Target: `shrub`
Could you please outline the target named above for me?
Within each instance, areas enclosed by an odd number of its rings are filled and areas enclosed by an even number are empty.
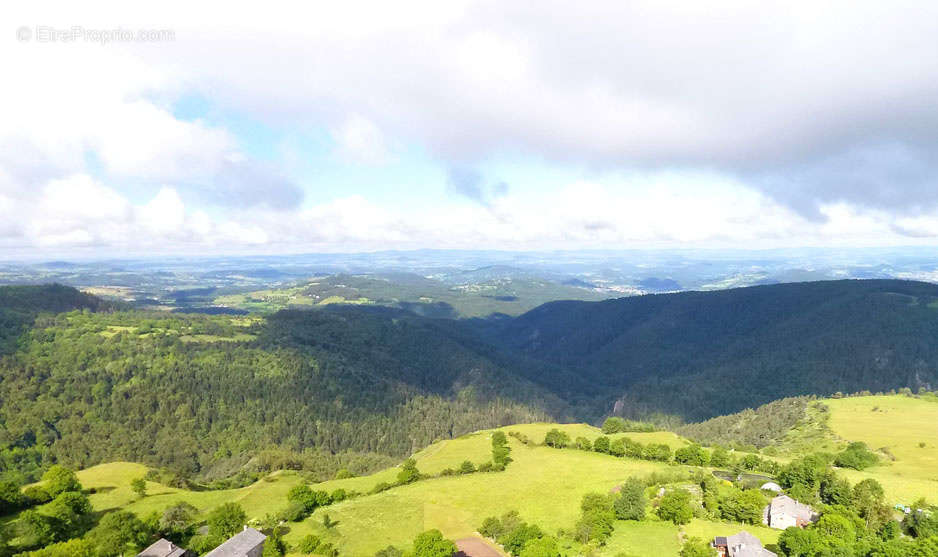
[[[302,553],[311,554],[317,550],[320,545],[320,539],[316,536],[312,534],[307,535],[301,539],[297,546],[297,550]]]
[[[847,448],[836,456],[834,463],[836,466],[861,470],[877,464],[879,459],[872,451],[870,451],[866,444],[861,442],[854,442],[849,444]]]
[[[460,465],[458,472],[461,474],[467,474],[472,473],[476,471],[476,467],[470,460],[464,460]]]
[[[547,433],[545,437],[544,444],[554,448],[566,448],[570,443],[570,438],[566,433],[554,428]]]
[[[593,451],[601,453],[609,453],[610,449],[610,441],[608,437],[604,436],[600,436],[594,441],[593,446]]]

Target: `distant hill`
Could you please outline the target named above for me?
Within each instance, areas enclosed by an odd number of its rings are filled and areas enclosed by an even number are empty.
[[[485,332],[492,342],[525,356],[571,369],[592,389],[623,396],[626,413],[660,411],[694,421],[733,412],[789,396],[938,385],[938,285],[896,280],[845,280],[760,286],[712,292],[691,292],[633,297],[597,302],[562,301],[549,303]]]
[[[73,288],[56,284],[33,286],[0,286],[0,355],[13,350],[15,341],[31,323],[38,314],[45,312],[58,313],[80,309],[98,310],[111,307],[111,304],[91,295],[85,294]]]

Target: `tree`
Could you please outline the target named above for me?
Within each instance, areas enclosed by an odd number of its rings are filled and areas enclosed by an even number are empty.
[[[25,503],[25,498],[18,483],[11,481],[0,481],[0,515],[5,515],[13,512],[21,508]]]
[[[402,463],[401,468],[397,475],[397,480],[399,484],[409,484],[415,482],[420,479],[420,473],[417,468],[415,459],[409,458]]]
[[[168,538],[177,543],[181,543],[182,539],[194,532],[195,522],[195,517],[198,512],[194,506],[185,502],[181,502],[167,507],[163,512],[158,521],[158,527],[161,533]]]
[[[229,502],[217,507],[211,512],[207,518],[209,533],[218,537],[225,539],[229,538],[241,530],[246,521],[247,517],[245,512],[239,504],[233,502]]]
[[[75,491],[81,491],[82,487],[75,474],[72,470],[59,465],[53,465],[42,477],[46,492],[53,498],[64,492]]]
[[[283,557],[287,550],[287,547],[278,530],[274,528],[274,531],[265,539],[261,557]]]
[[[852,489],[848,480],[830,472],[823,476],[820,482],[819,496],[822,502],[829,505],[837,505],[850,506],[852,499]]]
[[[474,464],[468,460],[464,460],[460,465],[458,472],[461,474],[467,474],[475,472],[476,468]]]
[[[516,526],[510,527],[506,526],[502,538],[498,540],[508,552],[518,557],[526,544],[531,540],[543,537],[544,533],[536,525],[520,522]],[[503,518],[503,525],[506,521]]]
[[[781,533],[778,544],[784,554],[790,557],[807,557],[815,555],[823,546],[820,535],[814,529],[802,529],[794,526],[788,528]]]
[[[143,522],[138,519],[136,515],[128,511],[113,511],[106,514],[99,523],[89,535],[95,542],[100,553],[107,555],[123,555],[127,551],[133,552],[143,546],[148,540],[150,533]]]
[[[592,444],[588,438],[580,436],[575,439],[575,445],[577,449],[581,450],[588,451],[592,450]]]
[[[644,520],[647,503],[645,495],[645,486],[638,478],[630,477],[626,481],[621,488],[619,496],[614,503],[614,510],[616,517],[621,520]]]
[[[679,553],[680,557],[714,557],[716,552],[707,542],[696,537],[691,537],[683,545]]]
[[[146,481],[143,477],[131,480],[130,484],[131,490],[141,498],[145,497],[147,488]]]
[[[853,507],[859,515],[865,521],[867,529],[876,530],[889,518],[889,510],[884,503],[884,491],[880,483],[870,477],[859,482],[854,486],[853,493]]]
[[[693,466],[706,466],[710,461],[710,454],[699,445],[693,444],[676,450],[674,454],[674,460],[676,462]]]
[[[599,436],[593,443],[593,451],[601,453],[609,453],[610,449],[610,441],[608,437],[604,436]]]
[[[20,514],[17,523],[20,538],[24,540],[24,545],[28,546],[39,547],[47,545],[56,541],[56,529],[51,518],[32,509],[27,509]]]
[[[612,511],[598,508],[591,508],[584,511],[575,527],[575,536],[578,541],[585,543],[591,542],[596,542],[601,545],[605,543],[612,534],[614,524],[615,516]]]
[[[760,524],[762,520],[763,510],[766,504],[765,498],[759,490],[753,489],[748,490],[736,490],[731,494],[721,499],[720,504],[721,515],[722,519],[751,524]]]
[[[694,514],[693,508],[691,503],[692,497],[690,493],[683,489],[675,489],[667,492],[661,499],[657,511],[658,516],[664,520],[668,520],[677,525],[681,525],[689,523]]]
[[[711,454],[710,460],[710,464],[715,467],[724,467],[730,465],[731,461],[731,457],[729,451],[723,447],[716,447]]]
[[[551,536],[545,536],[545,537],[529,540],[524,546],[519,557],[560,557],[559,545],[557,539]]]
[[[657,461],[666,462],[670,460],[671,456],[671,448],[666,444],[650,444],[645,447],[644,454],[644,458]]]
[[[439,530],[433,529],[422,533],[414,540],[413,549],[413,557],[451,557],[457,550],[456,545],[450,540],[444,538]]]
[[[609,447],[609,454],[614,455],[612,456],[622,457],[626,455],[626,438],[620,438],[612,441]]]
[[[44,514],[52,520],[52,526],[55,533],[53,538],[57,541],[63,541],[70,538],[79,536],[85,532],[90,525],[90,515],[92,511],[92,506],[87,496],[82,493],[69,491],[61,493],[44,509]]]
[[[602,426],[602,432],[605,434],[624,432],[626,423],[623,418],[614,416],[606,419]]]
[[[506,435],[501,431],[497,431],[493,433],[492,442],[492,459],[495,466],[502,469],[508,465],[512,460],[510,456],[511,449],[509,447]]]
[[[570,443],[570,439],[568,434],[555,428],[549,431],[545,436],[544,444],[554,448],[566,448]]]

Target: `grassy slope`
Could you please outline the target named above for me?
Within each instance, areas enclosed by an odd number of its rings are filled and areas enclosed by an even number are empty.
[[[631,475],[643,475],[669,468],[664,464],[611,457],[595,453],[525,445],[510,437],[514,461],[505,472],[431,479],[374,495],[364,496],[325,508],[299,524],[291,524],[287,540],[294,543],[310,532],[337,544],[344,555],[368,555],[389,544],[404,546],[424,529],[438,528],[451,538],[471,536],[483,519],[513,509],[551,533],[572,527],[578,517],[581,495],[593,491],[606,492]],[[862,472],[842,471],[853,483],[870,476],[883,483],[889,503],[904,502],[938,493],[938,478],[934,465],[938,456],[938,401],[890,396],[824,400],[831,408],[830,431],[843,440],[862,440],[874,448],[887,447],[898,460]],[[130,480],[145,473],[143,465],[110,462],[78,473],[85,486],[99,489],[91,498],[96,509],[128,508],[142,516],[183,499],[205,512],[226,501],[239,501],[252,519],[280,511],[285,505],[287,491],[304,480],[295,472],[279,472],[249,487],[228,491],[190,492],[150,483],[148,496],[139,500],[129,489]],[[643,523],[620,522],[602,555],[614,555],[620,552],[639,554],[643,548],[656,547],[659,555],[676,555],[681,537],[727,535],[746,529],[769,545],[777,542],[777,530],[696,519],[682,529],[651,518]],[[432,445],[414,455],[422,472],[436,474],[446,468],[455,468],[466,459],[479,463],[489,459],[491,431],[483,431]],[[602,434],[597,428],[583,424],[524,424],[501,429],[522,433],[536,443],[554,426],[566,432],[573,439],[581,435],[592,440]],[[365,477],[325,482],[314,487],[329,490],[341,488],[368,491],[379,482],[395,480],[397,470],[393,468]],[[676,448],[688,442],[671,432],[624,434],[644,443],[664,442]],[[324,512],[339,524],[327,531],[321,523]]]
[[[831,411],[829,426],[834,434],[846,440],[866,442],[872,449],[887,448],[897,460],[861,472],[844,471],[853,483],[870,476],[883,484],[888,500],[893,503],[909,503],[918,497],[925,496],[934,501],[938,488],[938,401],[933,397],[914,398],[899,395],[895,396],[872,396],[825,400]],[[924,448],[918,445],[924,441]]]
[[[579,451],[527,446],[510,437],[514,461],[505,472],[434,479],[333,505],[299,524],[292,524],[286,540],[295,542],[310,532],[337,543],[344,555],[369,555],[389,544],[404,546],[419,532],[436,527],[452,538],[470,536],[485,517],[516,509],[524,519],[540,525],[549,532],[572,527],[578,517],[581,495],[591,491],[607,492],[628,477],[664,470],[668,465]],[[83,470],[78,475],[85,486],[99,491],[91,496],[95,508],[103,510],[124,507],[142,516],[184,499],[205,512],[226,501],[239,501],[253,519],[284,508],[287,490],[303,481],[296,472],[280,472],[251,486],[235,490],[191,492],[149,482],[147,496],[140,500],[130,490],[129,481],[144,474],[144,466],[130,463],[110,463]],[[489,459],[491,431],[483,431],[432,445],[414,455],[424,473],[439,473],[468,459],[478,463]],[[679,548],[677,527],[654,520],[640,524],[621,523],[605,554],[613,555],[621,551],[635,551],[650,542],[672,554]],[[517,431],[539,442],[550,428],[557,427],[574,437],[581,436],[594,439],[602,433],[596,428],[583,424],[528,424],[502,428],[507,431]],[[382,481],[393,481],[397,469],[389,469],[367,477],[328,481],[314,487],[331,491],[339,487],[365,491]],[[686,442],[670,432],[627,434],[642,442],[665,442],[676,448]],[[329,532],[321,526],[323,512],[340,523]]]

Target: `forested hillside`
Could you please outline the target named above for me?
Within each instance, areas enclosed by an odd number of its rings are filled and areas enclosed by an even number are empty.
[[[356,310],[347,308],[343,311],[285,312],[267,318],[169,314],[165,313],[72,311],[58,314],[34,312],[34,325],[16,338],[16,350],[0,358],[0,453],[2,469],[29,478],[53,461],[78,467],[119,458],[165,467],[185,477],[229,474],[265,448],[306,451],[374,453],[401,457],[436,440],[487,427],[530,421],[564,413],[564,402],[506,370],[486,353],[490,348],[462,343],[458,335],[405,312],[379,308]],[[27,290],[43,301],[42,293],[58,289]]]
[[[429,319],[399,309],[349,306],[284,311],[268,316],[230,316],[124,311],[62,286],[0,288],[5,353],[0,359],[0,466],[29,479],[52,461],[79,467],[115,459],[139,461],[203,479],[227,476],[251,464],[264,449],[285,451],[292,467],[319,461],[372,463],[403,456],[434,441],[482,428],[539,420],[596,422],[615,408],[620,414],[692,422],[730,413],[791,396],[938,386],[938,285],[897,281],[838,281],[765,286],[725,291],[653,295],[598,302],[560,302],[544,305],[515,319],[467,320]],[[686,434],[713,440],[729,428],[743,428],[743,443],[762,446],[798,419],[802,401],[795,402],[686,430]],[[762,414],[779,426],[775,432],[762,425]]]
[[[763,286],[713,292],[693,292],[625,298],[599,302],[558,302],[546,304],[516,319],[502,323],[488,337],[505,348],[578,371],[584,379],[605,391],[624,394],[625,412],[660,411],[695,420],[733,412],[789,396],[938,385],[938,285],[890,280],[877,281],[835,281]]]

